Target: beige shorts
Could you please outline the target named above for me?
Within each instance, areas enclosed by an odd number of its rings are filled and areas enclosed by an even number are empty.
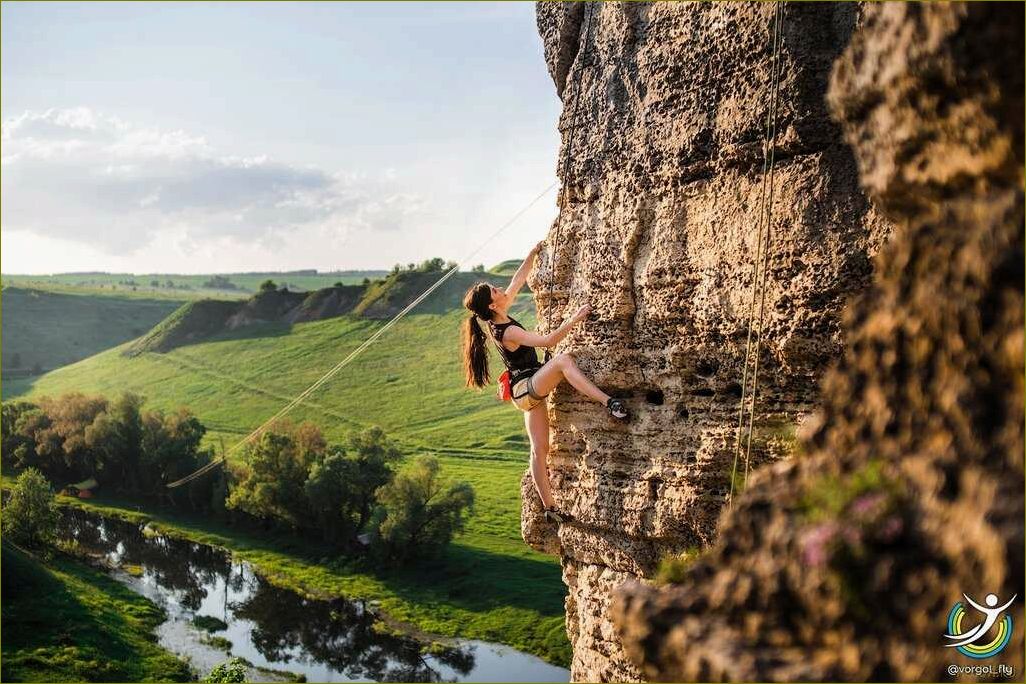
[[[535,392],[531,382],[532,378],[529,377],[518,381],[511,387],[512,401],[514,405],[522,411],[526,412],[531,410],[544,401],[545,396],[538,396]]]

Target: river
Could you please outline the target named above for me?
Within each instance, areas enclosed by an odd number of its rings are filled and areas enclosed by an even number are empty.
[[[398,681],[403,682],[568,682],[569,671],[503,645],[473,640],[437,639],[432,645],[385,628],[372,603],[349,599],[315,600],[271,584],[248,564],[220,548],[157,534],[142,526],[71,508],[64,509],[61,527],[63,538],[76,540],[80,548],[106,563],[117,580],[164,608],[169,618],[156,629],[160,645],[188,660],[201,677],[233,655],[248,660],[247,681],[284,681],[300,675],[310,682]]]

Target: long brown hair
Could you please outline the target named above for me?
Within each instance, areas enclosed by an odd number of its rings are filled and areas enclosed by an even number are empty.
[[[491,320],[494,312],[489,308],[491,301],[491,290],[488,283],[480,282],[471,287],[466,293],[463,301],[464,305],[471,313],[462,326],[462,334],[463,364],[467,387],[483,388],[490,380],[488,365],[487,336],[477,319]]]

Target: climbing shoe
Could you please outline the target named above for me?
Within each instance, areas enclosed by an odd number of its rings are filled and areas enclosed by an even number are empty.
[[[611,397],[607,402],[606,406],[611,416],[617,420],[626,421],[629,419],[630,415],[624,402],[620,399]]]
[[[562,524],[572,521],[572,516],[570,514],[562,512],[555,508],[544,508],[544,516],[547,522]]]

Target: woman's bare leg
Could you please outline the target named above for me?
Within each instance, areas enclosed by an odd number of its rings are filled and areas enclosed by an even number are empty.
[[[581,372],[570,354],[562,353],[557,355],[535,372],[531,380],[536,394],[542,396],[546,395],[558,386],[564,378],[574,387],[583,394],[604,405],[610,397],[595,385]]]
[[[532,478],[538,493],[545,507],[550,508],[555,506],[551,491],[547,468],[547,458],[549,451],[549,424],[546,406],[544,401],[525,414],[525,421],[531,444],[531,457],[530,461]]]

